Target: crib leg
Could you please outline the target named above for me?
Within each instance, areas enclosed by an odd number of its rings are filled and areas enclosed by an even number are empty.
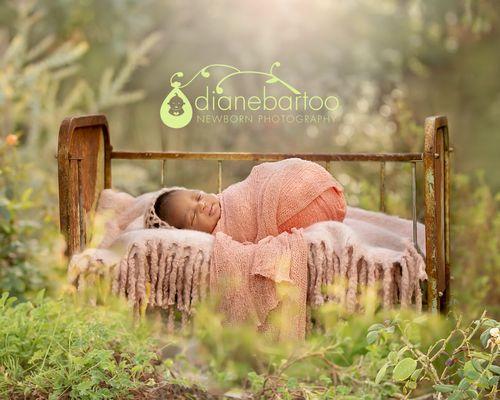
[[[449,148],[447,118],[439,117],[428,117],[425,122],[424,165],[424,191],[426,238],[426,268],[428,277],[427,298],[428,310],[434,312],[446,312],[448,308],[450,295],[450,267],[449,260],[450,254],[449,239]]]

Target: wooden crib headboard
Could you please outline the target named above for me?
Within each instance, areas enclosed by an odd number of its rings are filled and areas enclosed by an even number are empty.
[[[335,161],[372,161],[380,163],[380,209],[385,212],[385,163],[390,162],[410,162],[412,166],[412,199],[414,228],[412,233],[416,244],[416,164],[422,161],[424,173],[424,185],[426,268],[429,277],[426,290],[428,308],[433,311],[446,311],[449,304],[450,290],[450,153],[447,118],[443,116],[433,116],[425,119],[424,151],[420,153],[262,153],[236,152],[179,152],[175,151],[147,152],[113,151],[111,146],[107,120],[104,115],[89,115],[65,118],[60,126],[57,157],[58,161],[60,228],[66,239],[67,245],[66,253],[68,257],[82,250],[91,239],[87,228],[91,223],[102,188],[111,188],[111,159],[145,159],[162,161],[162,173],[165,159],[192,159],[218,161],[218,191],[222,190],[222,165],[225,160],[275,161],[292,157],[297,157],[317,162],[324,162],[327,170],[331,171],[331,163]]]
[[[67,246],[65,254],[69,256],[80,251],[90,239],[86,227],[91,225],[91,220],[96,208],[100,192],[105,188],[111,188],[111,148],[107,120],[104,115],[90,115],[78,117],[69,117],[64,119],[60,127],[58,142],[58,151],[57,155],[58,163],[59,200],[60,220],[60,228],[66,239]]]

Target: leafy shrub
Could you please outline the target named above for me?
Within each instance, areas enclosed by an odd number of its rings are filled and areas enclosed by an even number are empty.
[[[93,307],[82,305],[68,297],[58,300],[46,299],[41,292],[32,302],[15,303],[15,299],[4,293],[0,303],[0,398],[67,398],[90,399],[113,398],[161,398],[176,393],[182,398],[213,398],[229,393],[254,399],[296,399],[300,398],[329,399],[383,399],[438,394],[455,399],[478,398],[495,398],[498,386],[499,371],[500,324],[484,315],[468,324],[460,318],[415,313],[409,310],[396,310],[347,316],[334,307],[323,306],[315,316],[324,320],[321,330],[315,329],[304,343],[274,343],[245,326],[221,327],[221,314],[214,313],[209,303],[197,307],[192,330],[166,336],[162,324],[132,323],[130,309],[109,296],[104,305]]]
[[[458,309],[465,315],[476,315],[486,308],[496,319],[500,318],[500,298],[498,294],[498,288],[500,284],[500,277],[497,270],[500,265],[500,215],[499,211],[500,199],[500,193],[493,193],[486,183],[484,177],[484,171],[479,170],[470,175],[454,174],[453,179],[451,206],[451,241],[452,295]]]
[[[464,323],[460,317],[425,314],[416,314],[408,309],[345,317],[338,313],[338,309],[323,306],[320,312],[325,322],[324,330],[315,332],[303,343],[271,343],[246,327],[220,328],[220,315],[214,315],[209,308],[202,307],[196,314],[194,334],[177,339],[178,353],[166,372],[167,377],[185,385],[205,383],[207,389],[221,393],[245,394],[253,399],[373,399],[406,398],[423,395],[450,396],[454,399],[479,398],[496,398],[498,385],[499,367],[500,323],[483,315],[470,323]]]
[[[142,65],[146,64],[148,54],[160,38],[158,33],[153,32],[136,45],[130,45],[125,55],[126,59],[116,68],[107,64],[97,88],[84,78],[84,74],[79,70],[81,59],[89,48],[88,42],[75,33],[70,40],[54,36],[51,24],[47,23],[49,7],[34,0],[2,4],[2,11],[10,14],[9,27],[5,29],[0,48],[0,278],[0,289],[8,292],[22,301],[41,288],[53,289],[65,269],[62,253],[64,244],[58,230],[57,189],[57,164],[52,156],[57,146],[57,135],[53,134],[64,117],[68,115],[103,111],[137,101],[145,97],[142,90],[129,91],[127,87],[135,71]]]
[[[146,326],[133,327],[128,311],[116,307],[100,308],[83,307],[69,300],[56,300],[45,298],[41,291],[33,302],[24,302],[14,305],[16,299],[4,293],[0,299],[0,392],[0,398],[45,398],[96,399],[127,398],[135,390],[155,383],[154,368],[153,364],[157,357],[153,351]]]
[[[35,266],[34,257],[40,249],[38,241],[33,238],[43,236],[40,232],[41,225],[33,216],[35,204],[30,198],[33,190],[24,184],[25,179],[24,174],[25,170],[16,162],[15,148],[11,145],[4,145],[0,144],[0,290],[9,292],[20,299],[24,299],[26,293],[39,289],[45,284],[42,271]]]

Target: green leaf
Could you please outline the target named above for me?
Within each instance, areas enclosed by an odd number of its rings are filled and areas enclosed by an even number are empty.
[[[471,351],[470,354],[473,357],[488,361],[489,360],[489,356],[487,354],[475,351]]]
[[[491,387],[498,384],[500,377],[498,376],[494,376],[490,378],[489,377],[488,384]]]
[[[393,374],[393,379],[397,381],[401,381],[405,380],[410,377],[415,370],[417,366],[417,361],[409,357],[402,360],[398,363],[394,369]]]
[[[487,329],[481,334],[480,339],[481,343],[485,348],[487,345],[487,343],[490,337],[489,329]]]
[[[331,386],[332,382],[331,378],[323,374],[321,375],[320,375],[318,380],[322,384],[326,386]]]
[[[398,358],[402,356],[408,349],[408,347],[407,346],[403,346],[398,352],[397,354]]]
[[[385,363],[378,372],[375,379],[375,383],[378,384],[381,382],[384,377],[386,373],[386,371],[389,365],[389,363]]]
[[[454,391],[455,390],[455,386],[454,385],[438,384],[436,385],[433,386],[433,387],[437,392],[444,393],[450,393]]]
[[[412,373],[411,378],[412,380],[416,381],[419,377],[423,369],[422,368],[418,368],[420,369],[417,369]]]
[[[378,332],[376,331],[372,331],[368,333],[366,339],[367,337],[367,342],[368,344],[372,344],[375,343],[379,336]]]
[[[466,378],[471,379],[469,380],[474,380],[478,379],[481,375],[480,373],[474,370],[472,371],[467,371],[465,374]]]
[[[379,330],[384,328],[384,325],[379,323],[371,325],[368,329],[368,332]]]
[[[463,398],[463,393],[459,391],[457,392],[452,393],[448,399],[449,400],[462,400]]]
[[[490,365],[488,369],[494,373],[494,374],[499,375],[500,375],[500,367],[495,365]]]
[[[347,386],[343,385],[340,385],[336,387],[336,390],[339,395],[347,395],[351,392],[351,388]]]
[[[466,390],[466,393],[469,398],[474,398],[472,399],[478,398],[478,394],[475,390],[471,389],[467,389],[469,390]]]
[[[467,361],[464,366],[464,374],[466,378],[473,380],[475,380],[479,378],[480,374],[474,367],[472,362],[471,361]]]
[[[479,381],[478,383],[478,387],[483,388],[487,388],[489,385],[488,378],[484,375],[480,375]]]
[[[393,333],[395,332],[395,326],[390,326],[386,328],[385,331],[392,334]]]
[[[474,367],[477,371],[482,372],[483,370],[482,363],[486,362],[484,361],[486,360],[476,359],[472,359],[472,363]]]
[[[489,318],[483,321],[483,326],[484,326],[488,327],[493,328],[498,326],[498,322],[496,320],[490,319]]]
[[[45,293],[45,289],[41,289],[37,294],[34,300],[33,301],[34,304],[38,306],[42,304],[44,299]]]
[[[293,377],[289,377],[287,383],[287,388],[290,389],[296,389],[298,387],[298,383],[297,378]]]
[[[470,386],[470,385],[469,381],[465,378],[461,380],[458,386],[458,389],[462,390],[462,391],[469,388]]]
[[[415,381],[408,381],[405,386],[409,389],[411,390],[415,390],[417,386],[417,385]]]

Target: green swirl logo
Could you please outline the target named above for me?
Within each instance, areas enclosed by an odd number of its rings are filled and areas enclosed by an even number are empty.
[[[274,71],[281,64],[275,61],[271,66],[268,72],[264,72],[248,70],[241,70],[233,66],[222,64],[214,64],[206,66],[197,72],[190,80],[183,84],[179,79],[184,77],[183,72],[177,72],[172,75],[170,79],[171,90],[163,101],[160,110],[160,116],[163,123],[170,128],[182,128],[189,124],[193,116],[193,107],[189,100],[182,90],[193,82],[199,75],[206,79],[210,77],[209,69],[214,68],[225,68],[231,71],[216,83],[214,93],[220,96],[217,102],[213,98],[211,103],[214,109],[218,106],[219,110],[226,111],[231,110],[232,105],[229,97],[225,96],[221,96],[224,92],[222,84],[229,79],[239,75],[260,75],[266,78],[265,83],[282,85],[294,95],[294,99],[291,96],[283,96],[278,99],[272,96],[266,96],[265,89],[263,90],[264,98],[261,102],[264,110],[268,111],[277,107],[283,110],[292,110],[292,101],[295,100],[295,108],[301,103],[304,109],[309,108],[316,111],[325,106],[330,112],[339,107],[339,100],[334,96],[329,96],[324,100],[318,96],[308,97],[306,93],[302,93],[294,87],[276,75]],[[206,111],[209,101],[209,92],[207,87],[206,96],[199,96],[195,101],[195,107],[199,106],[198,100],[205,101],[205,106],[200,109]],[[248,109],[255,111],[258,105],[255,99],[256,96],[252,96],[248,102]],[[290,105],[287,109],[282,106],[287,100]],[[221,100],[224,100],[225,106],[221,106]],[[269,104],[274,104],[274,108],[269,108]],[[313,104],[317,104],[315,108]]]

